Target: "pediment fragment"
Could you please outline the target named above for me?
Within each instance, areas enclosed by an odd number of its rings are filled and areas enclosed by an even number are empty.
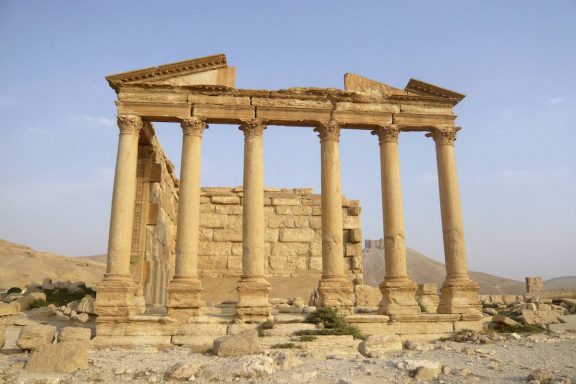
[[[346,73],[344,76],[344,80],[345,90],[374,96],[406,95],[406,91],[394,87],[371,79],[351,73]]]
[[[420,95],[439,97],[456,100],[456,103],[462,100],[465,96],[465,95],[443,88],[437,86],[423,81],[411,78],[405,88],[406,91]]]
[[[148,68],[111,75],[106,77],[111,87],[117,90],[121,86],[135,83],[142,84],[163,84],[180,86],[201,85],[212,85],[223,86],[233,88],[235,84],[235,67],[227,67],[226,57],[223,53],[211,56],[189,60]]]

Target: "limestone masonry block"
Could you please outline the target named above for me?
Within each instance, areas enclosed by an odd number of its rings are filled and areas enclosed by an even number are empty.
[[[311,229],[302,228],[300,229],[280,229],[280,235],[279,240],[282,242],[310,242],[314,241],[315,235],[315,231]]]
[[[214,196],[210,199],[213,204],[217,204],[230,205],[240,204],[240,198],[237,196]]]
[[[300,199],[298,198],[272,198],[271,201],[273,206],[285,205],[292,206],[296,206],[300,205]]]

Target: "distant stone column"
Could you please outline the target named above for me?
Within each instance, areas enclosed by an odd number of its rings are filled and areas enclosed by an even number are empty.
[[[440,201],[445,259],[447,275],[441,289],[441,298],[438,307],[438,313],[480,313],[480,306],[478,296],[479,286],[476,282],[472,281],[468,275],[461,206],[454,152],[454,145],[457,130],[446,130],[434,129],[429,135],[434,139],[436,148]]]
[[[172,280],[167,288],[168,296],[167,306],[169,315],[183,322],[188,318],[199,315],[203,303],[200,298],[202,287],[197,272],[199,234],[200,200],[201,185],[200,184],[202,135],[207,126],[204,120],[195,118],[181,120],[181,125],[183,132],[183,137],[177,223],[175,273]]]
[[[417,314],[421,312],[415,297],[417,285],[410,280],[407,274],[404,223],[398,145],[399,128],[395,125],[381,126],[372,132],[379,137],[380,155],[382,201],[384,236],[385,278],[380,287],[382,294],[382,299],[379,305],[379,314]]]
[[[97,284],[98,295],[95,305],[95,312],[100,315],[99,320],[105,316],[109,318],[114,317],[120,317],[125,318],[131,314],[143,312],[145,308],[136,304],[135,297],[135,285],[130,272],[130,262],[134,213],[136,194],[136,181],[139,133],[143,126],[142,117],[135,115],[118,115],[117,122],[120,130],[112,202],[107,259],[107,270],[103,281]]]
[[[321,148],[321,197],[322,257],[323,273],[318,288],[320,305],[334,307],[345,313],[351,313],[353,309],[353,301],[352,282],[344,274],[342,207],[341,178],[340,171],[339,146],[340,128],[335,120],[319,123],[315,131],[319,133]]]
[[[237,289],[239,296],[237,307],[237,316],[245,321],[262,321],[268,319],[271,314],[271,306],[268,300],[268,294],[270,290],[270,283],[264,278],[265,266],[264,215],[264,185],[263,162],[263,132],[266,127],[264,122],[258,119],[242,122],[240,128],[244,133],[244,164],[243,187],[243,230],[242,234],[243,242],[243,274],[238,282]]]

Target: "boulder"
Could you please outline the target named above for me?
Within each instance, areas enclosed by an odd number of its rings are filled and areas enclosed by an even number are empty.
[[[247,355],[248,354],[256,354],[262,352],[258,337],[258,331],[251,329],[253,330],[247,330],[237,335],[222,336],[214,340],[213,349],[215,354],[222,357]]]
[[[531,381],[536,381],[540,383],[541,384],[551,384],[554,378],[554,374],[551,372],[545,369],[537,369],[533,371],[528,375],[528,380]]]
[[[80,313],[95,314],[94,309],[94,305],[95,299],[94,297],[90,295],[86,295],[77,305],[75,309],[77,313]]]
[[[44,345],[32,352],[24,368],[25,371],[37,373],[69,373],[79,369],[88,368],[88,344],[83,342],[74,342],[70,341],[61,343]]]
[[[25,326],[21,329],[20,334],[16,342],[17,346],[22,349],[27,350],[33,350],[37,349],[42,346],[48,344],[52,344],[55,337],[56,330],[56,326],[44,325],[28,325],[30,326]]]
[[[64,327],[59,333],[57,339],[58,343],[73,341],[78,341],[89,342],[91,338],[91,331],[89,328],[73,327]]]
[[[54,286],[52,280],[53,279],[45,278],[43,282],[41,287],[43,291],[49,290],[53,290],[54,288]]]
[[[21,307],[19,302],[18,301],[14,301],[9,303],[0,302],[0,316],[7,316],[19,313],[21,311]]]
[[[371,358],[378,358],[384,356],[386,352],[402,350],[402,342],[399,336],[395,335],[382,335],[380,336],[370,336],[359,344],[358,350],[363,356]]]

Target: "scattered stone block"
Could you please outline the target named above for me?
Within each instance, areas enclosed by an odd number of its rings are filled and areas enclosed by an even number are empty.
[[[359,344],[358,350],[363,356],[373,358],[378,358],[384,356],[388,352],[393,351],[397,351],[402,350],[402,342],[399,336],[395,335],[383,335],[381,336],[370,336]]]
[[[86,295],[78,304],[76,307],[76,312],[80,313],[95,314],[94,309],[95,298],[94,297],[90,295]]]
[[[545,325],[550,324],[559,323],[558,318],[564,315],[564,311],[553,310],[547,311],[538,310],[534,311],[522,310],[522,316],[525,322],[532,325],[536,324],[539,325]]]
[[[88,367],[88,344],[81,342],[74,342],[70,341],[56,344],[49,344],[38,347],[30,356],[25,366],[25,371],[37,373],[69,373],[79,369],[83,369]]]
[[[36,300],[42,300],[46,301],[46,295],[42,292],[32,292],[29,294],[25,295],[17,301],[21,302],[20,303],[20,307],[22,311],[30,308],[31,303],[35,301]]]
[[[87,328],[75,327],[64,327],[59,333],[57,337],[58,344],[59,343],[73,341],[89,342],[91,338],[91,329]]]
[[[493,316],[492,321],[492,322],[500,324],[504,324],[510,326],[516,327],[521,325],[521,324],[503,315],[498,314],[498,315]]]
[[[56,330],[56,326],[46,325],[30,325],[22,328],[19,336],[16,342],[17,346],[22,349],[27,350],[33,350],[37,349],[42,346],[48,344],[52,344],[55,337]]]
[[[235,356],[240,356],[250,354],[256,354],[262,352],[258,337],[258,332],[255,330],[248,330],[236,335],[223,336],[216,339],[213,344],[213,349],[215,354],[222,357]]]
[[[554,377],[553,373],[545,369],[537,369],[533,371],[528,375],[528,380],[531,381],[536,381],[541,384],[549,384],[553,382]]]
[[[526,289],[527,293],[538,293],[542,291],[543,291],[543,282],[541,277],[527,277],[525,278],[526,284]]]

